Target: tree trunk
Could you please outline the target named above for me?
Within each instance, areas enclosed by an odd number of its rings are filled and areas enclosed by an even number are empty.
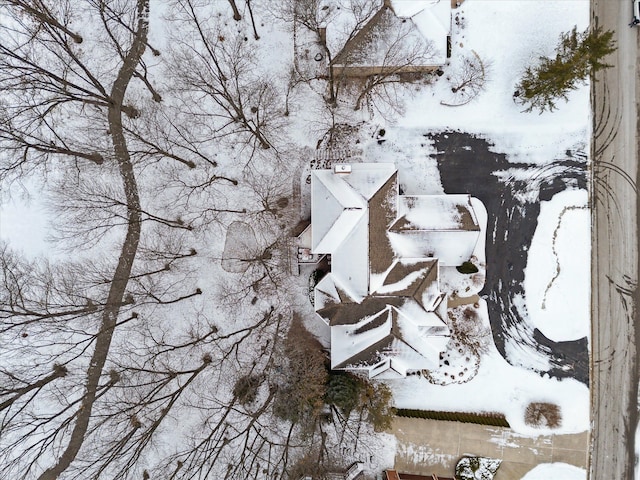
[[[95,347],[87,373],[84,395],[76,416],[76,421],[67,446],[55,465],[41,474],[38,480],[55,480],[71,465],[84,442],[104,365],[109,351],[113,334],[136,254],[140,237],[141,225],[141,210],[137,184],[133,167],[127,147],[122,124],[122,110],[125,93],[137,66],[145,50],[148,30],[148,18],[149,0],[137,0],[137,29],[130,49],[125,58],[112,88],[108,113],[108,119],[115,157],[118,163],[128,208],[127,213],[128,222],[127,231],[116,269],[111,282],[109,293]]]
[[[254,32],[254,36],[255,40],[259,40],[259,36],[257,31],[254,17],[253,12],[251,6],[251,0],[246,0],[246,4],[248,8],[252,25],[253,30]]]
[[[240,21],[242,17],[241,16],[237,7],[235,0],[229,0],[229,2],[233,11],[233,19],[236,21]]]

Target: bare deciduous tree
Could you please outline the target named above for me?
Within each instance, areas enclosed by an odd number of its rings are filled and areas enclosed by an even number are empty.
[[[185,29],[189,29],[195,38],[195,42],[187,42],[180,38],[174,39],[180,50],[174,57],[174,76],[175,88],[185,96],[185,107],[192,115],[208,125],[212,136],[219,139],[232,138],[235,143],[241,135],[246,135],[246,143],[255,148],[269,149],[273,147],[272,133],[280,126],[284,107],[279,94],[267,77],[257,74],[254,54],[247,40],[237,35],[228,37],[221,25],[208,17],[206,11],[191,0],[179,0],[178,4],[180,8],[178,15]]]
[[[467,103],[474,99],[485,87],[490,67],[490,63],[481,59],[473,50],[471,55],[461,55],[453,72],[448,75],[447,78],[451,85],[451,91],[453,95],[452,105],[462,105]]]
[[[334,70],[333,61],[335,55],[342,50],[343,46],[351,40],[366,23],[380,6],[378,0],[353,0],[340,6],[331,3],[327,4],[321,0],[283,0],[271,12],[277,18],[293,25],[294,32],[297,28],[303,28],[311,32],[315,35],[318,45],[322,48],[328,71],[326,78],[329,84],[327,102],[331,105],[336,105],[341,86],[340,77]],[[340,31],[335,32],[335,38],[327,39],[327,29],[342,10],[344,16],[348,17]],[[313,79],[304,79],[308,81]]]
[[[361,79],[350,80],[356,87],[357,94],[354,109],[359,110],[367,100],[372,105],[382,104],[377,109],[382,110],[383,106],[389,106],[395,111],[402,111],[402,96],[408,93],[406,86],[416,81],[424,81],[428,74],[410,71],[416,67],[429,64],[434,54],[433,45],[429,42],[420,42],[412,39],[407,26],[406,29],[399,29],[393,32],[393,39],[390,45],[383,53],[383,60],[378,73],[374,73]]]
[[[0,7],[0,148],[0,181],[8,183],[40,175],[47,179],[61,245],[76,248],[61,260],[26,260],[3,245],[0,257],[0,476],[11,478],[219,478],[240,479],[284,478],[293,452],[304,451],[319,440],[329,449],[322,425],[304,433],[299,423],[274,421],[274,406],[284,365],[282,353],[293,314],[284,226],[294,207],[289,202],[289,180],[284,169],[267,178],[254,166],[242,166],[241,155],[266,157],[276,150],[273,132],[281,125],[280,98],[269,81],[254,71],[249,40],[228,33],[190,0],[175,0],[182,9],[172,27],[185,28],[169,67],[181,66],[169,88],[157,80],[156,58],[171,58],[148,44],[149,1],[6,1]],[[245,222],[255,231],[256,241],[234,257],[248,268],[226,273],[220,266],[215,233],[233,222]],[[228,288],[224,302],[200,283],[218,275]],[[249,397],[236,387],[237,376],[260,380]],[[226,198],[230,192],[243,192],[243,205]],[[268,157],[279,169],[285,164],[275,153]]]
[[[120,230],[121,247],[113,259],[100,262],[74,262],[59,266],[26,264],[5,248],[2,253],[2,324],[3,344],[14,339],[2,377],[12,386],[2,390],[3,404],[2,439],[10,443],[3,445],[2,475],[55,479],[72,468],[97,474],[114,459],[107,456],[102,462],[85,464],[78,457],[87,439],[100,432],[100,403],[120,379],[106,367],[116,330],[138,317],[131,307],[136,301],[130,287],[133,278],[142,286],[143,280],[170,268],[171,259],[162,268],[135,266],[145,217],[167,225],[166,220],[142,208],[133,152],[129,149],[126,122],[141,115],[127,95],[131,81],[138,78],[156,102],[161,99],[149,81],[143,56],[147,48],[149,1],[139,0],[133,4],[114,2],[5,2],[0,13],[3,42],[0,46],[0,90],[4,96],[0,112],[0,144],[7,154],[3,156],[0,179],[8,183],[36,171],[55,171],[59,178],[75,178],[81,188],[73,203],[66,206],[72,219],[77,220],[73,234],[90,237],[93,228]],[[145,294],[146,301],[158,304],[188,298],[190,294],[167,297],[156,291]],[[100,173],[120,182],[98,190],[87,178]],[[89,36],[75,33],[85,20],[95,28]]]

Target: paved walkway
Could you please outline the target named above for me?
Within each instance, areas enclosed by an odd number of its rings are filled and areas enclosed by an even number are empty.
[[[470,454],[502,459],[503,461],[494,480],[518,480],[535,466],[542,463],[561,462],[585,468],[587,463],[588,437],[587,433],[564,435],[545,435],[533,438],[519,435],[507,428],[443,421],[396,417],[391,430],[397,438],[395,467],[398,471],[413,474],[434,474],[452,477],[456,463],[464,454]]]

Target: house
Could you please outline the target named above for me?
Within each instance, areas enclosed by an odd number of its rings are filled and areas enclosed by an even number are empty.
[[[423,73],[435,70],[445,64],[450,54],[451,0],[426,0],[420,1],[410,0],[384,0],[383,5],[359,31],[347,41],[331,62],[334,77],[366,77],[374,75],[405,74]]]
[[[398,172],[393,163],[356,163],[352,164],[334,164],[332,169],[313,170],[311,176],[311,198],[310,253],[314,255],[330,255],[330,271],[314,287],[314,305],[316,312],[331,329],[331,369],[360,371],[372,378],[398,378],[419,370],[438,368],[440,355],[448,342],[450,333],[446,321],[447,301],[439,286],[439,270],[441,266],[456,266],[470,259],[480,234],[479,226],[469,195],[399,195]]]

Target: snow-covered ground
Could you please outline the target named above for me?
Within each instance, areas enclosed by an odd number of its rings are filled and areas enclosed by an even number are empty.
[[[525,279],[526,305],[531,319],[536,326],[546,337],[558,342],[578,339],[589,335],[590,251],[590,217],[587,205],[587,192],[583,190],[568,190],[555,195],[551,201],[543,201],[538,221],[538,226],[530,250]]]
[[[0,198],[0,242],[4,241],[30,257],[48,254],[50,246],[47,242],[47,228],[46,223],[47,215],[41,197],[32,194],[30,197],[26,197],[27,188],[22,188],[16,185],[11,190],[11,197],[5,194],[5,198]],[[40,189],[28,189],[34,192]]]
[[[522,480],[547,480],[551,479],[568,480],[586,480],[587,476],[585,470],[565,463],[552,463],[548,464],[542,464],[534,468],[523,477]]]
[[[440,131],[450,129],[480,134],[490,138],[498,151],[509,153],[510,159],[516,162],[547,162],[568,148],[587,142],[589,110],[589,90],[585,87],[570,93],[569,102],[559,101],[557,111],[540,114],[536,112],[522,113],[523,107],[515,104],[512,98],[516,85],[526,67],[535,63],[539,56],[551,56],[561,33],[577,26],[578,30],[586,29],[589,19],[589,2],[585,0],[559,0],[537,1],[505,0],[466,0],[454,13],[451,64],[445,68],[445,74],[439,78],[433,91],[417,94],[407,102],[405,115],[397,121],[398,126],[418,126]],[[459,67],[460,57],[473,55],[474,51],[485,64],[487,82],[484,90],[471,103],[458,107],[450,107],[440,104],[451,100],[451,83],[447,80]]]
[[[466,383],[444,385],[434,385],[422,377],[414,376],[400,380],[390,381],[394,392],[394,397],[398,408],[470,412],[496,412],[503,413],[513,429],[520,434],[536,436],[543,434],[580,432],[589,429],[589,392],[585,385],[573,379],[559,380],[541,376],[536,373],[508,364],[492,345],[488,352],[482,356],[478,372],[474,378]],[[524,412],[529,402],[550,402],[559,405],[562,418],[560,427],[556,429],[534,428],[524,423]],[[486,315],[486,303],[481,300],[481,307]]]

